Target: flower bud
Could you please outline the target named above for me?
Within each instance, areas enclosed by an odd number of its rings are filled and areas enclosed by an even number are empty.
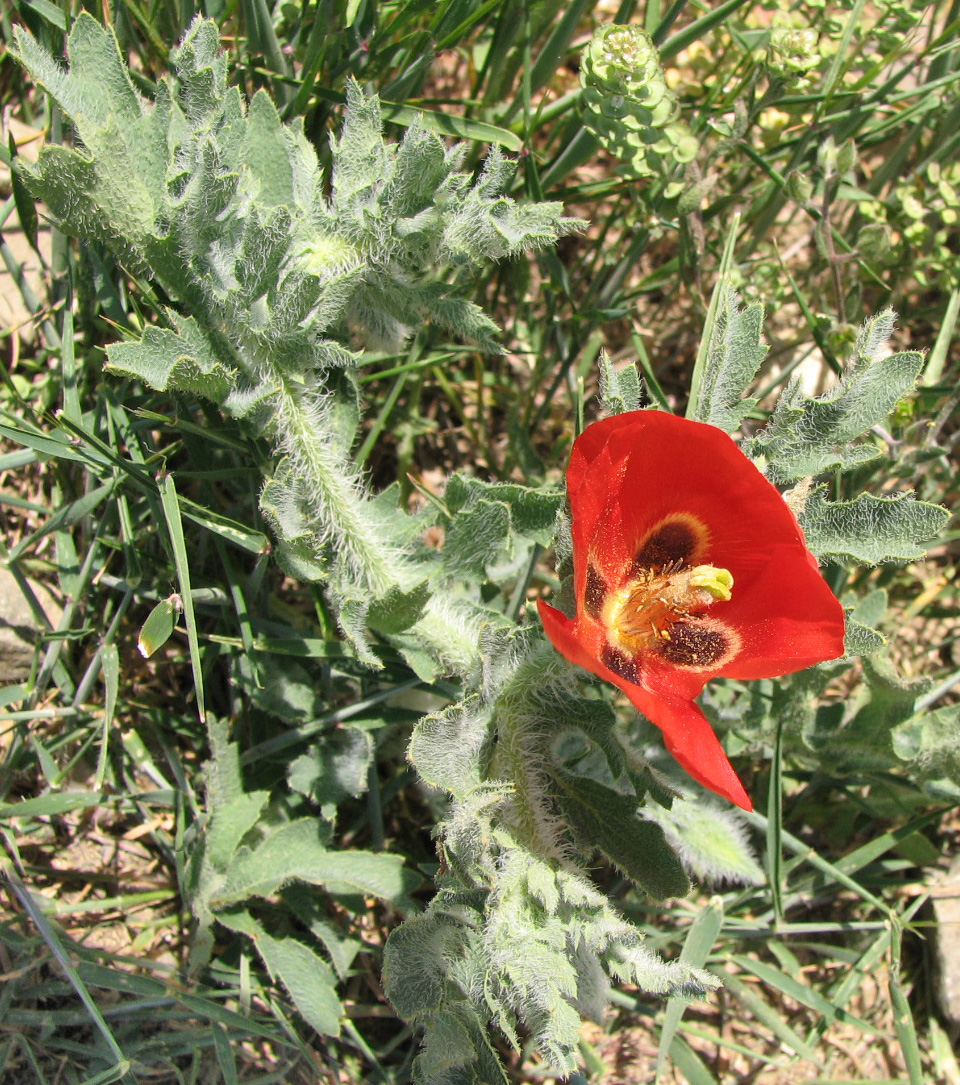
[[[839,147],[837,153],[836,166],[838,174],[845,174],[850,172],[856,167],[857,161],[857,154],[856,147],[853,141],[848,139]]]

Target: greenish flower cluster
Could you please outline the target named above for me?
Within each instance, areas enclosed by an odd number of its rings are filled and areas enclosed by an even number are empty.
[[[818,35],[815,30],[779,27],[772,30],[766,59],[767,69],[771,78],[780,81],[791,91],[801,91],[807,89],[813,82],[811,74],[820,63],[821,57],[818,47]]]
[[[902,45],[904,38],[917,27],[925,11],[930,6],[926,3],[920,3],[915,0],[892,0],[882,5],[882,14],[874,30],[878,48],[885,53],[891,51]]]
[[[960,285],[960,272],[956,256],[957,244],[960,237],[960,164],[952,163],[944,167],[933,161],[922,172],[896,186],[884,200],[860,201],[859,210],[871,223],[860,232],[870,237],[880,226],[884,231],[884,236],[893,240],[895,252],[893,256],[911,264],[911,273],[920,286],[937,285],[948,292]]]
[[[584,122],[609,152],[622,160],[634,176],[641,177],[667,172],[671,165],[689,162],[696,156],[699,144],[686,124],[679,119],[679,103],[667,84],[657,49],[649,35],[638,26],[608,25],[597,29],[582,56],[580,76],[585,107]]]

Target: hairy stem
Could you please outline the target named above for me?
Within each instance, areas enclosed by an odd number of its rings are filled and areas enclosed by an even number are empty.
[[[351,576],[378,596],[397,583],[402,554],[382,542],[382,528],[371,513],[352,465],[337,445],[326,416],[327,412],[321,395],[293,381],[274,364],[266,362],[264,375],[278,388],[272,425],[272,435],[278,450],[289,458],[293,476],[297,479],[311,528],[317,536],[318,546],[330,543]]]
[[[560,824],[549,795],[547,777],[541,768],[547,756],[545,726],[538,694],[547,676],[544,672],[543,652],[535,652],[519,668],[507,687],[497,699],[498,742],[491,773],[510,782],[514,791],[509,805],[511,828],[522,842],[539,856],[564,862],[566,858],[561,840]]]

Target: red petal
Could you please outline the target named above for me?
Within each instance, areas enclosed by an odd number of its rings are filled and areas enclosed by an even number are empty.
[[[685,513],[699,520],[710,533],[709,562],[732,571],[736,587],[746,586],[768,564],[770,547],[783,543],[805,549],[803,535],[792,512],[778,492],[725,433],[715,427],[655,411],[637,411],[612,417],[590,425],[575,442],[567,477],[572,516],[577,598],[582,598],[588,557],[601,568],[612,587],[620,586],[642,537],[668,514]]]
[[[741,653],[721,670],[722,675],[739,679],[769,678],[792,673],[820,662],[838,658],[844,654],[844,613],[842,607],[816,568],[808,562],[809,551],[784,546],[771,549],[768,567],[742,589],[735,582],[732,600],[711,610],[716,616],[737,629],[742,643]]]
[[[691,701],[657,698],[652,700],[652,708],[646,709],[636,705],[663,733],[666,747],[688,774],[706,787],[747,811],[753,810],[752,803],[723,749],[722,745],[698,706]]]
[[[610,671],[600,663],[599,654],[603,637],[602,630],[597,629],[595,637],[596,643],[588,643],[583,636],[582,623],[575,622],[541,599],[536,602],[544,629],[556,649],[570,661],[609,681]]]
[[[685,770],[701,784],[746,810],[752,810],[751,802],[707,720],[695,704],[680,697],[650,690],[630,682],[603,665],[599,659],[599,644],[586,644],[578,634],[586,633],[589,639],[602,639],[602,632],[573,621],[551,606],[538,599],[538,608],[545,631],[556,649],[570,661],[588,670],[622,690],[638,710],[662,731],[667,748]]]

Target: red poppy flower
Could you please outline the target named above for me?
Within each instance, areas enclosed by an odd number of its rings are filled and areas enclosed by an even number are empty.
[[[662,730],[667,748],[686,771],[705,786],[747,810],[753,807],[710,725],[694,701],[710,678],[760,679],[783,675],[844,654],[843,608],[823,580],[794,515],[782,497],[721,429],[653,410],[623,413],[589,426],[574,443],[567,479],[572,525],[576,616],[572,619],[542,601],[538,605],[545,630],[555,647],[568,659],[621,688],[639,711]]]

